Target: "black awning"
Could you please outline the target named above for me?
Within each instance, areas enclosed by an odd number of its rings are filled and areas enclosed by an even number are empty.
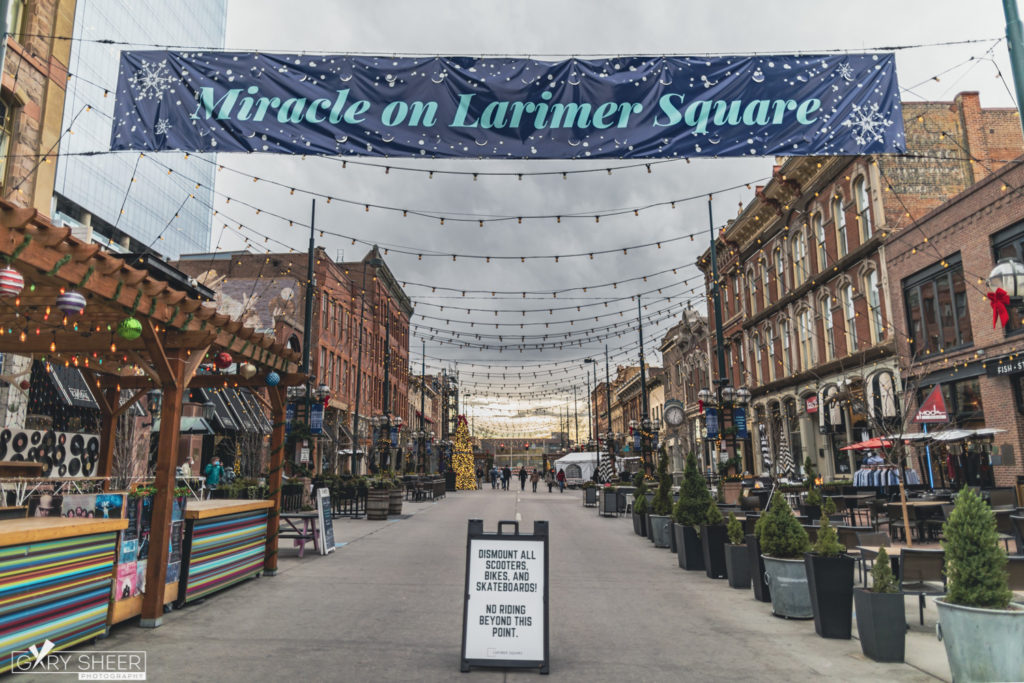
[[[222,392],[235,419],[235,423],[238,431],[253,433],[258,432],[257,428],[248,412],[245,408],[236,390],[228,388]]]
[[[140,417],[144,417],[148,414],[142,405],[142,401],[145,397],[142,399],[136,400],[128,409],[131,416]],[[128,400],[132,397],[133,392],[129,390],[121,390],[120,399],[123,402]]]
[[[98,410],[99,406],[95,400],[81,372],[76,368],[65,367],[57,364],[50,364],[50,372],[47,373],[57,392],[67,405],[79,408],[85,408]]]
[[[224,389],[210,392],[214,407],[213,424],[217,432],[234,432],[238,430],[238,424],[228,404],[226,396],[228,392],[235,391],[232,389]]]
[[[262,406],[256,398],[250,388],[240,388],[238,391],[246,408],[248,409],[259,432],[264,435],[270,434],[272,430],[272,426]]]

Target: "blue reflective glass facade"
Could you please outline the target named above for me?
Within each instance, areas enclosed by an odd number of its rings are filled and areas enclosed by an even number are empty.
[[[154,154],[141,158],[134,152],[105,153],[94,156],[75,156],[83,153],[108,151],[120,50],[164,45],[224,48],[227,0],[131,0],[78,0],[76,13],[63,127],[73,130],[62,139],[55,187],[59,205],[75,204],[79,219],[84,211],[112,226],[133,238],[133,251],[146,246],[169,259],[177,258],[181,253],[210,251],[215,160],[213,155]],[[89,42],[100,39],[130,42],[127,46]]]

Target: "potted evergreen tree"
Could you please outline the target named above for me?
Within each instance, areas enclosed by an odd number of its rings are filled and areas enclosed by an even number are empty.
[[[634,532],[638,535],[647,537],[647,515],[648,507],[646,494],[647,488],[642,473],[638,473],[634,480],[634,499],[632,509],[632,513]]]
[[[676,536],[677,555],[679,566],[687,570],[704,570],[702,545],[698,533],[698,528],[703,522],[707,506],[714,503],[699,471],[695,455],[691,452],[687,458],[678,500],[673,511],[674,524],[673,532]]]
[[[943,641],[954,680],[975,681],[1024,681],[1024,605],[1011,602],[1013,593],[1009,591],[1006,554],[999,545],[995,518],[989,506],[971,490],[966,488],[958,494],[953,511],[943,527],[946,573],[949,592],[937,602],[939,614],[938,636]]]
[[[726,578],[727,574],[725,548],[727,533],[722,513],[715,502],[710,502],[707,506],[701,531],[702,556],[706,574],[710,578]]]
[[[672,479],[667,470],[668,466],[668,455],[662,447],[660,454],[657,472],[659,481],[659,485],[651,505],[651,513],[648,517],[651,528],[651,537],[656,547],[665,548],[670,546],[669,536],[672,532],[671,526],[672,520],[670,515],[672,508],[672,498],[671,489]]]
[[[839,542],[835,529],[824,515],[821,520],[816,542],[804,558],[816,633],[820,636],[827,638],[847,639],[851,637],[854,559],[846,554],[846,548]]]
[[[812,520],[821,518],[822,512],[822,497],[820,491],[815,488],[811,488],[806,495],[803,504],[800,505],[801,513]]]
[[[871,571],[872,585],[870,589],[857,588],[854,592],[854,599],[857,628],[862,650],[867,657],[880,662],[904,662],[906,629],[904,595],[900,593],[892,572],[888,555],[883,547],[876,558]]]
[[[755,528],[765,566],[765,575],[770,591],[773,614],[780,617],[809,619],[813,617],[803,554],[810,548],[808,534],[796,519],[783,496],[776,492],[766,513],[759,519]]]
[[[750,569],[747,554],[748,550],[744,542],[743,526],[736,517],[734,513],[730,512],[726,529],[729,540],[729,544],[724,547],[727,578],[730,586],[734,588],[749,589],[751,584]]]

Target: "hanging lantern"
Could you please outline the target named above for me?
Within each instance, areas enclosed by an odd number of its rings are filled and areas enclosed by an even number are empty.
[[[248,379],[254,377],[257,372],[257,369],[255,365],[251,363],[243,363],[239,368],[239,373],[243,378]]]
[[[24,279],[20,272],[8,266],[0,270],[0,296],[18,296],[24,287]]]
[[[265,381],[267,385],[272,387],[278,385],[281,379],[279,374],[274,371],[270,371],[265,377]]]
[[[133,317],[128,317],[120,322],[117,329],[118,335],[127,340],[134,340],[140,338],[142,331],[142,325],[140,321]]]
[[[70,315],[82,314],[86,306],[86,299],[82,294],[76,291],[70,290],[56,297],[56,307],[63,312]]]
[[[22,380],[19,385],[22,390],[26,390],[27,391],[30,387],[31,385],[29,380]]]
[[[214,363],[217,368],[221,370],[227,369],[233,363],[232,356],[228,352],[222,351],[215,356]]]

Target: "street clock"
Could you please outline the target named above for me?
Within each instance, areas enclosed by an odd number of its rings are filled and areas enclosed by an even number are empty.
[[[677,400],[672,399],[665,402],[663,413],[665,421],[670,427],[677,427],[683,424],[685,420],[685,413],[682,403]]]

